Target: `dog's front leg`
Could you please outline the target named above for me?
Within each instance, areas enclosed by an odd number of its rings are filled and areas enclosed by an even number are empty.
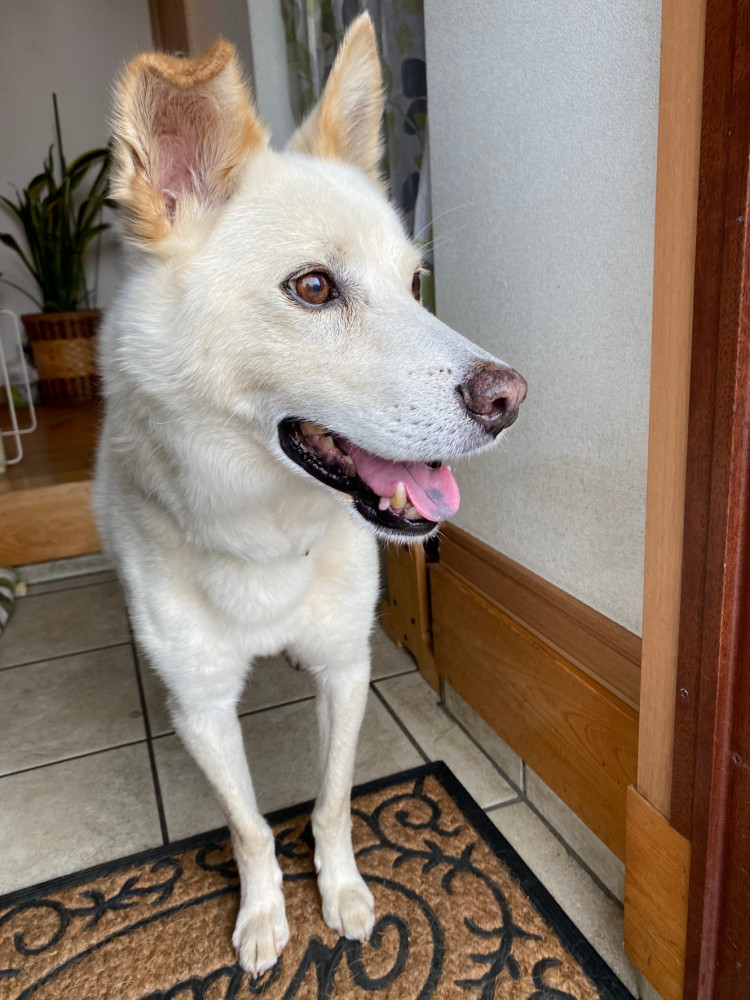
[[[231,831],[233,847],[241,882],[241,903],[232,941],[241,967],[254,976],[258,976],[275,964],[289,937],[282,888],[282,875],[275,856],[273,833],[259,812],[245,754],[235,703],[213,703],[209,691],[192,689],[189,698],[182,692],[174,692],[173,718],[180,737],[212,785],[223,808]]]
[[[357,742],[367,700],[369,677],[369,655],[365,655],[353,662],[316,670],[318,686],[318,712],[323,768],[323,784],[312,817],[312,826],[316,844],[315,859],[324,918],[331,928],[350,939],[368,940],[374,921],[374,901],[371,893],[357,869],[352,847],[350,799]]]

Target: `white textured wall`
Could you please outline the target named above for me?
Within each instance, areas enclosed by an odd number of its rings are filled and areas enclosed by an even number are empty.
[[[519,420],[500,452],[461,463],[458,476],[463,500],[455,523],[633,631],[641,631],[660,16],[658,0],[464,0],[459,7],[448,0],[425,0],[437,305],[438,316],[521,370],[531,386]]]
[[[22,189],[39,170],[54,138],[52,91],[58,94],[65,154],[69,160],[95,146],[107,144],[112,84],[128,58],[152,45],[147,0],[120,0],[116,3],[104,3],[99,0],[0,0],[0,193],[13,197],[11,183]],[[99,306],[108,306],[119,279],[120,259],[114,238],[108,234],[103,248],[99,285]],[[0,283],[0,307],[23,312],[35,312],[32,302]],[[26,273],[10,251],[0,246],[0,272],[26,286]],[[4,211],[0,212],[0,232],[12,229],[11,218]]]

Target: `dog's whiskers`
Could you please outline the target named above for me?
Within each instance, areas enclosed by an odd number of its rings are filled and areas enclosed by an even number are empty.
[[[453,230],[448,233],[443,234],[439,237],[423,245],[420,249],[425,256],[433,254],[435,250],[443,246],[451,240],[454,236],[463,231],[467,227],[461,227],[461,228]]]
[[[423,226],[418,233],[414,234],[413,239],[418,242],[423,233],[431,228],[437,220],[452,212],[458,211],[467,208],[471,207],[476,203],[471,201],[459,205],[451,206],[434,216]]]

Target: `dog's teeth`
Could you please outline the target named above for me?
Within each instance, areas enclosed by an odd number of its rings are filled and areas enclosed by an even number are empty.
[[[301,421],[300,427],[306,435],[312,436],[325,434],[324,429],[318,424],[308,421]]]
[[[380,511],[384,511],[389,509],[391,503],[390,498],[385,497],[381,497],[378,506]]]
[[[411,505],[409,505],[404,512],[404,517],[408,519],[413,520],[419,519],[420,516],[418,511]]]
[[[321,444],[326,448],[332,450],[336,450],[335,444],[331,435],[324,435],[321,439]]]
[[[391,499],[391,505],[394,510],[399,510],[405,507],[408,500],[406,490],[403,482],[399,482],[397,487]]]

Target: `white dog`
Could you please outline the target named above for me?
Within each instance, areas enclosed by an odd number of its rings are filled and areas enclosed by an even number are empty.
[[[272,151],[245,89],[232,46],[220,40],[199,60],[179,60],[150,52],[131,62],[118,89],[115,120],[114,187],[137,258],[102,332],[101,355],[107,410],[99,451],[94,499],[101,531],[120,568],[136,636],[169,689],[175,728],[216,791],[228,819],[242,885],[241,904],[233,939],[241,966],[256,976],[273,965],[288,939],[281,875],[270,828],[258,812],[235,708],[253,658],[287,649],[317,680],[324,781],[312,818],[323,916],[331,929],[365,941],[374,923],[373,897],[357,870],[352,849],[349,803],[357,739],[369,686],[369,641],[378,587],[377,536],[398,541],[422,540],[457,509],[459,492],[445,460],[486,448],[514,420],[526,390],[522,377],[448,328],[418,303],[420,255],[379,188],[380,126],[384,100],[372,22],[364,14],[350,27],[320,102],[282,153]]]

